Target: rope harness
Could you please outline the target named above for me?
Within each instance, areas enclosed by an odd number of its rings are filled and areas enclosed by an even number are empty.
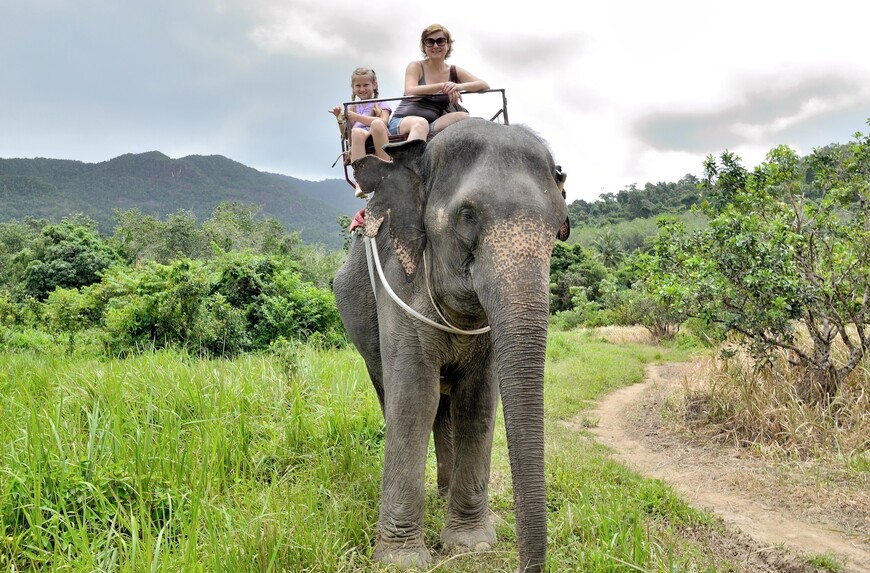
[[[412,308],[397,296],[388,283],[381,266],[376,241],[364,236],[364,242],[372,291],[376,296],[376,284],[374,268],[378,269],[377,274],[383,287],[392,300],[412,317],[440,330],[454,334],[467,335],[477,335],[486,333],[490,331],[490,326],[472,330],[463,330],[450,324],[441,312],[434,300],[429,282],[429,276],[425,253],[423,253],[423,261],[426,284],[430,302],[438,315],[445,324],[438,323],[424,316]]]

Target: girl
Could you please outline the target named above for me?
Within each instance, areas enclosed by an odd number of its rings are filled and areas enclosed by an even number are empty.
[[[335,115],[343,132],[346,119],[351,121],[350,139],[351,143],[350,154],[351,163],[365,155],[365,142],[368,137],[372,137],[376,156],[386,161],[392,161],[382,147],[388,143],[388,125],[391,112],[388,102],[375,103],[365,101],[379,97],[377,78],[374,70],[360,67],[353,71],[351,79],[352,93],[352,100],[359,98],[361,102],[348,107],[348,118],[345,118],[342,107],[338,105],[329,111]]]

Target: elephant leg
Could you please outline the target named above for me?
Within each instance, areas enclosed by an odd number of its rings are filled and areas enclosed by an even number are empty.
[[[382,413],[384,412],[384,396],[379,334],[379,326],[376,301],[373,293],[367,268],[364,243],[359,235],[354,235],[346,262],[334,277],[333,284],[336,304],[349,336],[365,361],[368,373],[377,394]]]
[[[438,495],[443,498],[447,498],[449,489],[451,475],[453,470],[453,431],[450,410],[450,400],[449,389],[444,387],[444,382],[442,381],[441,395],[433,429],[435,450],[437,463],[437,477]]]
[[[446,520],[441,536],[442,544],[455,553],[490,550],[496,539],[495,530],[489,515],[488,492],[493,434],[498,398],[498,385],[493,374],[486,374],[482,380],[478,377],[464,379],[454,387],[451,397],[454,438],[454,468],[451,478]]]
[[[384,367],[385,412],[386,428],[381,502],[376,544],[373,555],[374,559],[386,564],[395,564],[401,567],[426,567],[432,558],[424,543],[425,473],[429,442],[439,403],[438,373],[428,371],[418,356],[401,360],[401,366]]]

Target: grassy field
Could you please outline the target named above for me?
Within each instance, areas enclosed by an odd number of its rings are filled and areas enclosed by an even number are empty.
[[[134,358],[107,361],[23,353],[0,353],[0,571],[371,571],[369,558],[378,510],[383,431],[381,415],[359,356],[353,351],[325,351],[287,346],[277,354],[228,360],[205,360],[173,352],[150,353]],[[689,351],[633,343],[613,344],[592,333],[552,332],[549,345],[546,382],[549,560],[552,571],[721,571],[724,564],[714,563],[698,532],[717,527],[709,516],[692,509],[660,482],[643,479],[612,461],[607,452],[565,421],[577,419],[602,393],[641,380],[646,362],[687,359]],[[499,539],[495,552],[454,558],[437,552],[437,542],[444,515],[444,503],[436,494],[433,453],[428,474],[427,543],[436,550],[436,571],[503,571],[516,565],[511,485],[502,422],[498,421],[493,467],[492,502]]]

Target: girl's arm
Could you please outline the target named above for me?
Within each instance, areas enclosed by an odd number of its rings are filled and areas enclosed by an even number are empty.
[[[381,109],[381,113],[379,117],[385,124],[389,124],[389,122],[391,115],[391,110],[389,109]]]
[[[359,122],[364,124],[370,126],[375,119],[381,119],[384,123],[388,123],[391,114],[389,109],[381,109],[381,113],[379,116],[367,115],[363,115],[359,114],[354,111],[348,110],[348,118],[352,124]]]

